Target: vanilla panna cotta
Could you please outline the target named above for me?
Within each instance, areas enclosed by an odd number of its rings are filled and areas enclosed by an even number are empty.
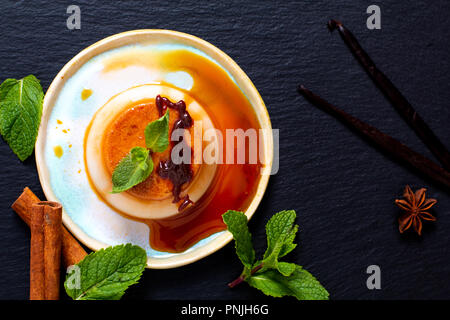
[[[213,123],[206,112],[199,103],[180,90],[166,85],[154,84],[149,84],[131,88],[114,96],[95,114],[86,137],[85,150],[87,170],[94,188],[105,202],[117,210],[130,216],[143,219],[158,219],[167,218],[178,213],[179,203],[174,203],[172,193],[173,187],[169,181],[158,176],[157,167],[160,161],[171,156],[169,147],[163,154],[152,154],[154,169],[148,178],[143,182],[125,192],[117,193],[111,193],[112,187],[112,173],[119,160],[125,156],[133,146],[145,146],[144,129],[146,124],[158,118],[158,111],[152,98],[161,95],[172,101],[187,101],[186,108],[195,123],[201,123],[203,131],[214,132]],[[193,179],[184,185],[180,196],[189,195],[189,199],[195,203],[208,189],[215,175],[217,164],[201,163],[202,159],[195,159],[191,156],[192,162]],[[213,137],[209,143],[203,143],[201,138],[194,141],[193,128],[184,140],[194,143],[201,143],[201,157],[207,144],[217,144],[217,138]],[[170,110],[169,123],[169,129],[173,126],[177,111]],[[149,114],[147,122],[144,113]],[[189,145],[194,156],[193,146]],[[172,130],[168,130],[170,139]]]

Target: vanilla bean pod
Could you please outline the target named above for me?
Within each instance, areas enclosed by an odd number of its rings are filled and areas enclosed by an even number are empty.
[[[434,181],[443,185],[450,189],[450,172],[444,169],[434,162],[420,154],[416,152],[392,137],[380,131],[374,127],[346,113],[315,94],[303,86],[299,86],[298,91],[309,101],[315,106],[330,114],[342,122],[347,126],[355,130],[363,136],[367,138],[379,147],[397,159],[407,163]]]
[[[404,119],[441,163],[446,170],[450,170],[450,154],[445,146],[439,139],[407,100],[387,77],[378,69],[373,61],[360,45],[354,35],[338,21],[331,19],[328,23],[328,28],[332,31],[336,29],[339,31],[341,37],[352,53],[372,79]]]

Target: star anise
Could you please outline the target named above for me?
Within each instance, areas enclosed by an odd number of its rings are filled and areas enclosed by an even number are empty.
[[[436,218],[428,212],[426,210],[430,209],[438,200],[432,198],[426,199],[425,195],[426,189],[422,188],[418,190],[414,193],[407,184],[404,191],[404,195],[405,200],[395,200],[396,205],[405,211],[398,219],[399,223],[399,230],[401,234],[412,226],[417,233],[421,236],[422,228],[422,220],[436,221]]]

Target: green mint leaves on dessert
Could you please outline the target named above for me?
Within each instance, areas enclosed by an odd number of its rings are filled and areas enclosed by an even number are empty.
[[[298,225],[295,225],[296,213],[292,210],[282,211],[276,214],[270,219],[266,225],[267,249],[263,256],[262,260],[256,261],[250,233],[247,226],[247,218],[244,213],[237,211],[230,210],[223,214],[223,220],[235,239],[236,253],[244,266],[244,270],[238,278],[228,285],[233,287],[244,281],[251,286],[260,290],[265,294],[274,297],[293,296],[300,300],[324,300],[328,299],[329,294],[316,278],[300,266],[293,263],[286,262],[278,260],[293,250],[297,246],[294,242],[296,234],[298,230]]]
[[[13,79],[6,79],[0,86],[0,133],[13,151],[22,162],[32,154],[37,136],[42,113],[43,91],[39,81],[35,76],[31,75],[19,80]]]
[[[153,170],[153,162],[148,149],[141,147],[133,147],[130,151],[118,164],[114,170],[112,177],[113,188],[111,193],[119,193],[127,190],[147,179]]]
[[[112,177],[113,188],[111,193],[119,193],[125,191],[142,182],[148,178],[153,170],[154,166],[150,152],[162,152],[166,150],[169,144],[169,109],[163,116],[147,125],[144,132],[145,136],[146,148],[140,147],[134,147],[118,164],[114,170]]]
[[[162,152],[166,150],[169,144],[169,139],[168,135],[169,129],[169,110],[167,109],[166,113],[160,118],[148,124],[145,130],[145,137],[146,147],[153,152]]]
[[[146,266],[147,256],[145,250],[138,246],[129,244],[124,244],[106,248],[90,254],[76,265],[69,268],[64,285],[67,294],[74,300],[119,300],[122,296],[128,287],[138,282]]]

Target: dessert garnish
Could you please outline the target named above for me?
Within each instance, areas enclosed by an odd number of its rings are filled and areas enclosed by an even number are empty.
[[[148,124],[145,130],[145,139],[147,148],[139,147],[133,147],[130,151],[118,164],[114,170],[112,177],[113,186],[112,193],[119,193],[127,190],[147,179],[153,170],[154,166],[153,161],[150,155],[150,152],[162,152],[168,147],[168,130],[169,112],[167,112],[160,118]]]
[[[438,200],[431,198],[427,199],[425,195],[427,189],[423,188],[418,189],[415,193],[412,190],[408,184],[405,188],[403,197],[405,199],[396,199],[395,204],[403,210],[405,211],[398,219],[399,224],[399,228],[400,234],[407,230],[412,226],[417,233],[421,236],[422,228],[422,220],[431,221],[436,221],[436,218],[428,212],[426,211],[436,204]]]
[[[266,224],[267,248],[262,260],[256,260],[251,236],[247,224],[248,220],[245,214],[238,211],[230,210],[223,214],[223,220],[234,237],[236,250],[236,254],[244,266],[244,270],[238,278],[228,285],[232,288],[243,282],[247,282],[251,286],[262,291],[265,294],[274,297],[293,296],[300,300],[327,300],[329,296],[327,291],[314,276],[300,266],[294,263],[290,263],[278,260],[290,252],[298,245],[294,243],[298,225],[294,225],[297,213],[293,210],[282,211],[274,215]]]
[[[147,179],[153,170],[153,163],[152,159],[149,155],[149,150],[142,147],[133,147],[130,151],[118,164],[114,170],[112,177],[113,186],[112,193],[119,193],[127,190]]]
[[[164,115],[159,114],[161,118],[148,124],[145,130],[145,139],[146,147],[153,152],[162,152],[166,150],[169,144],[169,139],[168,134],[169,130],[168,125],[169,127],[169,111],[167,110]]]
[[[32,154],[37,136],[42,113],[43,91],[39,81],[35,76],[30,75],[19,80],[13,79],[6,79],[0,86],[0,133],[13,151],[22,162]]]

